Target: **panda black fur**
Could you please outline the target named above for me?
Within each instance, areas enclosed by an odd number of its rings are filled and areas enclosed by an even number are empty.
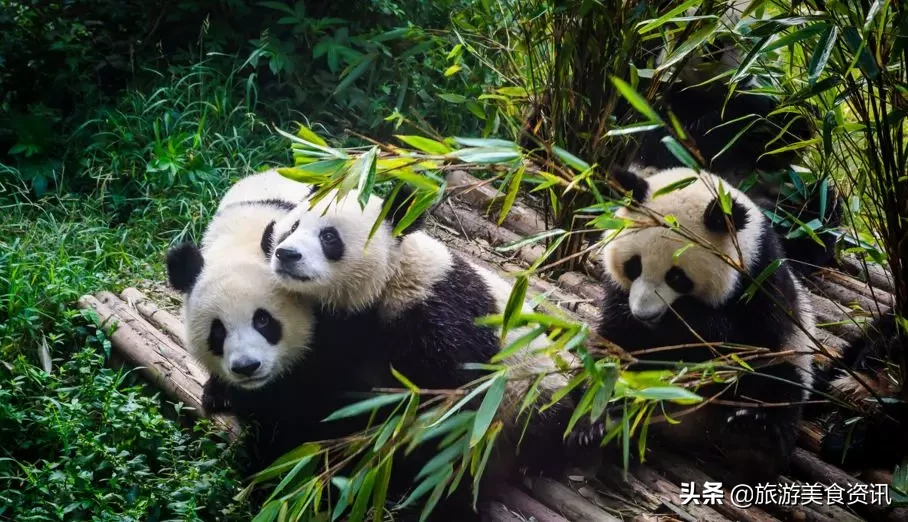
[[[244,424],[257,429],[247,440],[251,471],[262,469],[283,453],[301,443],[299,432],[282,427],[298,421],[290,407],[292,391],[285,376],[310,349],[315,337],[314,309],[304,300],[275,284],[260,246],[262,231],[268,223],[284,215],[308,196],[311,188],[280,176],[275,170],[247,177],[233,185],[223,197],[215,214],[207,226],[200,247],[188,242],[175,246],[167,254],[168,279],[171,285],[184,294],[184,313],[186,348],[211,374],[204,387],[203,406],[207,414],[228,411],[237,415]]]
[[[332,324],[343,345],[359,350],[346,360],[357,360],[364,371],[358,386],[400,387],[388,370],[392,366],[422,389],[450,389],[465,385],[482,374],[462,367],[466,363],[487,363],[503,346],[497,331],[474,323],[479,317],[502,312],[512,287],[486,269],[473,265],[424,232],[411,226],[402,237],[392,237],[392,229],[404,212],[394,211],[367,243],[368,235],[382,208],[382,199],[372,196],[364,209],[359,206],[355,190],[337,202],[330,196],[310,209],[306,203],[271,226],[265,235],[273,237],[271,267],[285,288],[314,299],[320,304],[319,323]],[[510,385],[501,410],[507,429],[495,447],[503,451],[501,472],[506,474],[510,458],[505,448],[514,447],[522,436],[517,466],[549,471],[563,466],[562,439],[572,408],[559,404],[542,413],[535,413],[525,433],[521,433],[522,423],[514,423],[521,388],[530,384],[525,380]],[[527,355],[539,342],[509,360],[519,371],[555,370],[550,357]],[[541,385],[541,403],[567,381],[554,371]],[[356,320],[356,329],[346,326],[350,320]],[[525,332],[519,330],[508,337],[512,339]],[[494,466],[489,479],[496,480]],[[400,208],[396,199],[391,208]],[[320,372],[331,375],[331,368]]]
[[[635,206],[618,209],[616,216],[637,222],[608,239],[604,248],[605,294],[597,333],[632,353],[640,350],[689,344],[701,346],[635,355],[641,360],[699,363],[717,357],[702,342],[714,342],[765,348],[772,352],[794,351],[795,355],[749,362],[756,371],[773,376],[775,380],[745,373],[721,398],[740,402],[790,403],[794,406],[755,407],[708,405],[682,419],[679,425],[652,426],[686,448],[711,453],[716,449],[732,464],[732,478],[744,481],[769,480],[785,470],[795,439],[803,402],[812,383],[812,344],[807,335],[796,326],[789,314],[812,335],[815,324],[805,291],[785,263],[763,282],[768,294],[758,290],[750,299],[741,299],[751,280],[783,255],[781,244],[757,206],[742,193],[724,184],[733,199],[731,215],[725,216],[716,198],[720,178],[708,173],[679,168],[662,171],[644,179],[629,171],[615,171],[612,178],[632,196]],[[673,215],[683,231],[712,245],[733,261],[739,259],[734,237],[742,254],[744,275],[710,251],[697,244],[677,254],[690,240],[652,220],[653,215]],[[654,198],[656,191],[692,177],[696,182]],[[700,389],[701,396],[713,396],[720,388],[711,384]],[[726,216],[736,232],[727,229]],[[717,347],[719,354],[729,352]]]
[[[832,365],[818,378],[817,390],[841,398],[856,406],[859,412],[821,406],[814,420],[823,433],[820,455],[826,460],[847,469],[883,468],[890,471],[908,456],[905,441],[905,434],[908,427],[908,408],[903,397],[903,387],[897,365],[890,362],[908,345],[908,334],[897,325],[895,316],[890,310],[868,324],[863,335],[843,350],[840,363],[851,372]],[[818,394],[818,399],[826,398]]]

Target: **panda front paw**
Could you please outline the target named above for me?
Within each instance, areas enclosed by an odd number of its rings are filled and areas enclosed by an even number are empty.
[[[735,411],[726,417],[721,433],[719,444],[722,452],[738,476],[745,482],[753,483],[770,481],[775,479],[786,470],[790,448],[779,424],[765,410],[752,408],[742,408]]]
[[[218,380],[210,378],[203,387],[203,394],[201,400],[201,404],[205,415],[208,416],[219,413],[230,412],[232,405],[226,386]]]
[[[598,421],[594,423],[587,421],[585,424],[575,427],[568,436],[566,443],[569,448],[583,448],[588,447],[594,444],[598,446],[601,442],[605,434],[605,430],[606,426],[604,421]]]

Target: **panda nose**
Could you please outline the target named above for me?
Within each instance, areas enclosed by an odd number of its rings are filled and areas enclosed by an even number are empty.
[[[302,255],[297,251],[292,249],[286,248],[279,248],[275,250],[275,255],[280,261],[285,262],[297,261],[301,259]]]
[[[231,371],[244,376],[251,376],[261,365],[260,361],[249,358],[241,358],[231,363]]]

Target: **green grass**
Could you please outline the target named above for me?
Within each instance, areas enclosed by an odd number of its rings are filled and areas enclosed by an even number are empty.
[[[234,76],[203,64],[161,76],[153,86],[124,93],[116,107],[102,109],[75,134],[56,188],[38,200],[27,185],[28,174],[4,165],[0,197],[0,520],[249,520],[256,511],[251,504],[232,500],[241,488],[241,456],[203,421],[188,429],[172,420],[175,407],[134,375],[104,365],[111,349],[109,341],[74,304],[82,294],[152,282],[165,283],[164,255],[170,243],[187,238],[199,239],[218,197],[231,181],[260,167],[288,160],[288,148],[255,113],[254,90]],[[52,360],[50,373],[41,369],[40,352],[45,351]]]

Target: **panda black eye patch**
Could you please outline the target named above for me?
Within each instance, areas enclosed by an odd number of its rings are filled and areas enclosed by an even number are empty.
[[[626,277],[631,280],[634,280],[640,276],[642,272],[642,268],[641,257],[638,255],[634,255],[623,263],[623,267]]]
[[[332,261],[339,261],[343,256],[345,248],[344,244],[336,228],[331,226],[320,229],[319,237],[324,255],[328,259]]]
[[[686,294],[692,291],[694,287],[694,283],[680,267],[672,267],[666,272],[665,279],[666,282],[672,289],[681,294]]]
[[[281,340],[282,334],[282,327],[280,322],[264,309],[259,308],[255,310],[252,320],[252,327],[258,332],[272,345],[276,344]]]
[[[209,341],[209,349],[215,356],[223,356],[223,348],[226,337],[226,329],[222,322],[218,319],[212,321],[210,329],[208,343]]]

